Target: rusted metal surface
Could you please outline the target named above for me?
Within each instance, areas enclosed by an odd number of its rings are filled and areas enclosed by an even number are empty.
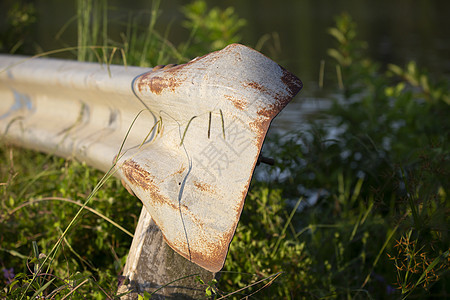
[[[231,45],[224,49],[204,56],[183,65],[158,69],[145,74],[136,79],[133,86],[138,97],[161,121],[162,132],[156,134],[152,141],[141,148],[128,151],[121,161],[120,171],[124,180],[142,201],[163,233],[167,243],[181,255],[215,273],[222,268],[228,249],[240,216],[251,177],[270,122],[301,88],[301,83],[297,78],[263,55],[242,45]],[[156,152],[158,160],[151,158]]]
[[[243,207],[244,201],[260,150],[271,121],[302,87],[300,80],[271,60],[253,49],[235,43],[221,50],[195,59],[183,65],[158,66],[145,74],[142,68],[111,66],[111,76],[97,64],[84,64],[43,59],[27,61],[0,73],[0,133],[15,142],[64,156],[73,155],[104,171],[109,168],[133,119],[141,109],[146,109],[133,127],[117,165],[117,172],[127,187],[142,201],[170,247],[189,260],[212,272],[217,272],[222,268]],[[0,56],[0,66],[5,67],[12,58]],[[144,141],[150,130],[149,138]]]

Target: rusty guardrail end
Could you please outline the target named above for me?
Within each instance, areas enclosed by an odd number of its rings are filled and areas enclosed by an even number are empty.
[[[167,243],[178,253],[208,270],[216,272],[222,268],[241,213],[252,175],[260,153],[261,147],[271,121],[303,87],[298,78],[262,54],[248,47],[237,44],[232,44],[223,49],[192,60],[186,64],[158,67],[136,78],[133,84],[134,92],[140,100],[154,115],[158,123],[153,132],[153,139],[141,147],[127,152],[119,163],[119,172],[126,186],[141,199],[162,232]]]

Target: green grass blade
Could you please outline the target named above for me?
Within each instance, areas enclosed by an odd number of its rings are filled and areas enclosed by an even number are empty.
[[[282,240],[289,225],[299,206],[303,199],[304,198],[299,198],[296,204],[292,210],[290,215],[286,222],[284,227],[281,232],[273,249],[271,256],[274,257],[277,250]]]
[[[361,287],[361,290],[367,284],[369,280],[373,270],[377,264],[379,259],[390,241],[397,230],[399,226],[399,224],[397,224],[388,236],[378,254],[374,262],[370,271],[366,277]]]
[[[52,282],[57,278],[53,278],[45,284],[36,291],[29,299],[41,299],[41,297],[38,297],[44,290],[48,288],[48,285],[49,287],[51,283],[52,285]],[[30,284],[31,286],[31,283]]]

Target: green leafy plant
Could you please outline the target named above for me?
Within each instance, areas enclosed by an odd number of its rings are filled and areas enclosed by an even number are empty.
[[[225,9],[216,8],[208,9],[206,0],[197,0],[184,6],[182,11],[186,19],[183,23],[185,27],[191,31],[191,39],[183,46],[188,48],[187,54],[191,56],[197,56],[201,53],[205,53],[215,51],[221,49],[230,44],[239,42],[241,39],[239,32],[246,24],[246,20],[238,17],[233,7],[229,7]]]
[[[3,18],[4,26],[0,34],[0,51],[11,53],[23,53],[27,51],[33,51],[35,50],[32,39],[29,37],[33,32],[33,26],[37,21],[37,16],[35,4],[33,2],[19,1],[15,1],[8,10],[4,12]]]
[[[424,249],[429,247],[425,245],[420,245],[421,241],[412,237],[413,230],[411,230],[404,234],[396,243],[394,247],[396,253],[388,256],[394,261],[397,272],[397,284],[402,293],[407,295],[411,294],[413,290],[419,286],[421,286],[426,289],[433,283],[437,281],[442,273],[450,268],[449,261],[450,263],[449,255],[450,249],[442,253],[436,258],[430,258],[428,252]]]

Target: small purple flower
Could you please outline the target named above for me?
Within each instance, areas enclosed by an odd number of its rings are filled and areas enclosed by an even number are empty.
[[[3,271],[3,275],[8,282],[9,283],[11,283],[15,276],[14,272],[14,268],[10,268],[10,269],[3,268],[2,271]]]

